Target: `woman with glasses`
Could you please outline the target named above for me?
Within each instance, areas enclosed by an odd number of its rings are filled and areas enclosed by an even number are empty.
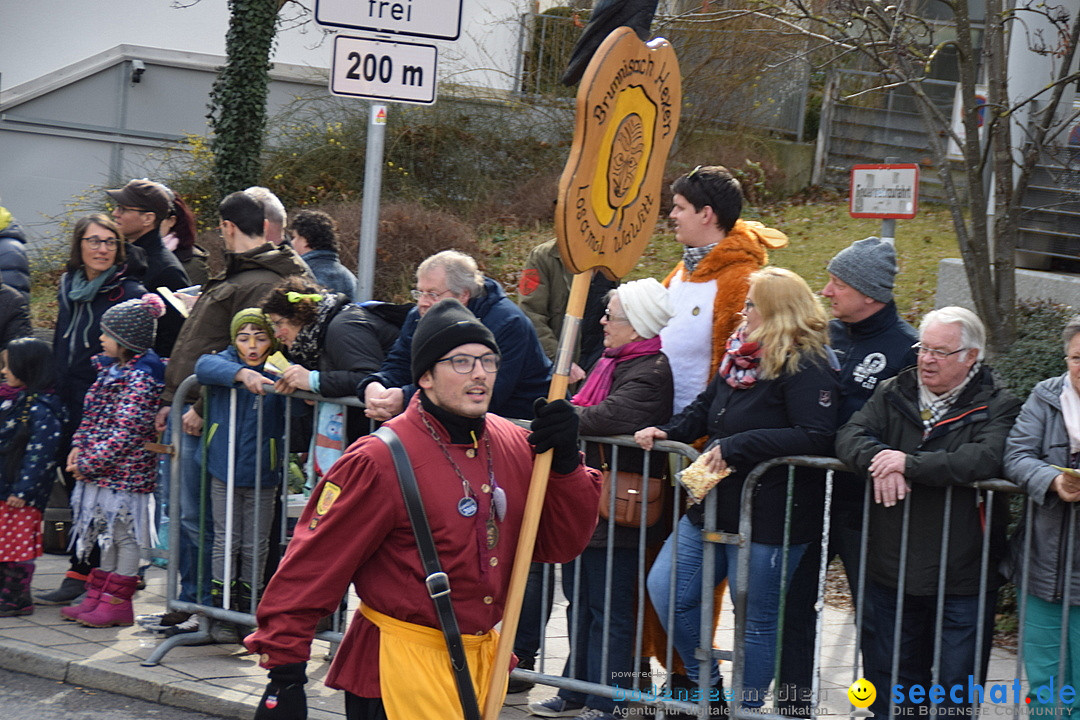
[[[665,422],[670,418],[674,391],[670,365],[661,348],[660,331],[673,314],[666,288],[653,278],[628,282],[609,292],[602,321],[604,352],[571,402],[578,408],[581,435],[602,436],[630,434],[641,428]],[[609,686],[633,687],[636,662],[634,644],[637,605],[639,601],[637,570],[640,528],[615,525],[611,538],[610,591],[607,587],[610,520],[601,518],[587,548],[573,564],[563,564],[562,588],[567,599],[571,652],[562,675]],[[589,442],[586,447],[586,463],[608,475],[613,468],[662,478],[667,464],[666,453],[652,453],[648,470],[644,466],[644,452],[639,449]],[[614,702],[611,698],[562,689],[554,697],[529,705],[532,714],[549,717],[584,708],[578,718],[610,720],[620,713],[626,702]],[[659,521],[647,530],[646,542],[659,544],[666,532]],[[641,677],[637,687],[648,691],[649,680]],[[605,592],[609,592],[610,604],[605,606]],[[601,496],[601,504],[609,503],[609,497]]]
[[[741,324],[729,338],[717,373],[703,392],[668,423],[636,432],[635,441],[648,450],[656,439],[691,442],[707,433],[706,461],[711,472],[731,471],[716,487],[716,530],[729,533],[739,532],[741,490],[749,473],[761,462],[785,455],[831,455],[838,420],[839,386],[834,357],[827,346],[827,317],[818,299],[801,277],[786,269],[769,267],[752,273]],[[767,470],[758,483],[753,504],[742,707],[761,707],[773,677],[778,610],[781,594],[809,542],[820,535],[822,486],[820,470],[795,469],[790,528],[785,528],[789,469],[782,465]],[[686,667],[687,676],[671,675],[669,688],[697,688],[700,672],[706,673],[707,684],[719,690],[721,678],[715,661],[695,663],[695,649],[700,646],[704,503],[692,506],[679,522],[678,532],[669,537],[648,575],[648,594]],[[714,571],[717,584],[726,577],[735,595],[738,546],[725,544],[717,547]],[[675,566],[674,608],[668,600],[673,562]],[[787,552],[787,578],[780,572]],[[722,709],[722,694],[713,698]]]
[[[60,280],[57,317],[53,338],[53,352],[57,381],[57,392],[68,413],[65,438],[58,456],[62,463],[66,460],[71,435],[81,422],[85,395],[98,376],[91,359],[102,351],[100,320],[108,309],[127,300],[141,297],[148,291],[129,274],[125,247],[118,225],[105,214],[96,213],[77,219],[73,230],[66,270]],[[73,555],[72,565],[59,589],[37,596],[37,601],[47,604],[66,604],[83,593],[89,571],[98,565],[96,549],[86,561],[77,561]],[[74,486],[74,479],[66,475],[69,492]]]
[[[262,303],[262,308],[273,325],[275,337],[283,346],[286,357],[294,364],[285,370],[277,386],[280,392],[308,391],[328,397],[355,397],[357,383],[380,367],[386,354],[397,338],[406,315],[413,306],[376,302],[354,303],[351,297],[330,291],[300,277],[291,277],[273,290]],[[366,432],[368,424],[359,410],[350,408],[345,436],[349,442]],[[340,421],[340,405],[327,404],[320,409],[319,423],[325,428]],[[339,442],[336,447],[317,450],[316,459],[322,470],[329,469],[326,458],[339,456],[343,448]],[[337,422],[321,416],[332,410],[339,414]]]
[[[1056,682],[1059,687],[1076,686],[1080,679],[1080,609],[1073,611],[1080,603],[1080,517],[1077,504],[1080,500],[1080,437],[1080,316],[1073,316],[1065,326],[1062,337],[1065,353],[1066,372],[1035,385],[1008,437],[1005,448],[1004,463],[1006,477],[1018,484],[1033,502],[1027,503],[1025,513],[1031,515],[1020,520],[1001,571],[1026,595],[1021,605],[1024,609],[1024,658],[1031,706],[1053,706],[1055,698],[1048,703],[1033,690]],[[1061,645],[1064,597],[1069,596],[1067,644]],[[1065,713],[1080,710],[1080,698],[1065,704]],[[1058,677],[1059,656],[1065,657],[1064,677]],[[1072,552],[1071,567],[1066,564],[1070,548]]]

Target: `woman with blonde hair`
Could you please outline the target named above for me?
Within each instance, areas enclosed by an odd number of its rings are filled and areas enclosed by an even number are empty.
[[[787,269],[767,267],[752,274],[741,324],[730,337],[717,373],[704,391],[668,423],[636,432],[635,441],[648,450],[656,439],[689,442],[707,434],[706,463],[713,472],[731,471],[712,491],[717,494],[716,525],[718,532],[738,533],[742,488],[749,473],[761,462],[784,455],[830,455],[838,419],[839,384],[833,356],[827,346],[827,315],[803,278]],[[767,471],[758,481],[753,504],[742,707],[760,707],[773,677],[776,628],[781,590],[795,569],[808,543],[821,533],[821,473],[796,468],[788,540],[787,578],[782,578],[788,469],[780,465]],[[667,539],[648,576],[648,594],[687,668],[687,676],[672,675],[668,687],[696,688],[702,671],[713,688],[722,684],[715,661],[694,663],[695,649],[700,645],[704,503],[692,506],[680,521],[679,530]],[[715,556],[715,582],[727,579],[734,595],[737,545],[721,545]],[[674,564],[674,607],[668,601]]]

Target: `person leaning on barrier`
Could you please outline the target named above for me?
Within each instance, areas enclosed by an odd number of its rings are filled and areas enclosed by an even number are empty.
[[[225,247],[224,271],[207,282],[181,330],[166,370],[166,385],[157,419],[158,431],[164,431],[176,390],[185,379],[193,373],[196,362],[204,354],[221,351],[231,344],[230,323],[235,314],[244,308],[256,306],[282,279],[294,275],[309,275],[308,269],[288,246],[275,247],[265,239],[267,224],[262,205],[243,192],[235,192],[225,197],[219,205],[220,227]],[[171,549],[180,571],[180,601],[197,602],[209,595],[209,568],[200,573],[198,567],[200,532],[199,512],[200,502],[199,438],[202,431],[202,417],[189,405],[199,397],[197,388],[184,398],[183,431],[179,453],[182,481],[180,517],[182,528],[179,547]],[[203,559],[207,563],[211,554],[210,533],[203,533],[201,539],[204,546]],[[162,487],[168,487],[169,464],[162,464]],[[172,611],[167,619],[173,623],[189,614]],[[200,574],[206,580],[201,588],[196,581]],[[172,521],[177,520],[177,510],[171,509]],[[190,623],[184,629],[193,631],[196,627]]]
[[[398,336],[412,304],[394,304],[375,301],[354,304],[349,296],[324,290],[307,278],[290,277],[272,290],[262,303],[262,308],[269,318],[276,338],[284,348],[287,358],[295,364],[286,368],[276,386],[277,392],[309,391],[329,398],[354,397],[357,383],[379,368]],[[350,407],[346,437],[349,442],[367,432],[368,422],[360,409]]]
[[[831,455],[839,405],[839,385],[827,345],[827,318],[821,304],[802,278],[787,269],[768,267],[752,274],[742,323],[729,338],[724,359],[709,386],[685,409],[665,425],[638,430],[634,439],[647,450],[656,439],[689,442],[707,433],[709,440],[705,454],[711,472],[732,471],[712,492],[717,495],[716,530],[731,533],[739,532],[740,498],[747,476],[760,462],[787,455]],[[785,530],[782,520],[787,502],[788,467],[778,465],[765,472],[757,486],[752,515],[743,706],[760,708],[772,679],[781,582],[788,581],[809,541],[820,535],[822,485],[820,471],[796,467],[787,579],[780,576]],[[669,684],[680,688],[697,687],[699,672],[709,673],[708,683],[717,687],[722,682],[714,660],[703,666],[693,661],[700,639],[701,573],[703,554],[704,504],[693,505],[680,521],[678,533],[669,537],[649,572],[648,592],[662,623],[668,623],[671,565],[676,564],[674,626],[666,628],[686,666],[688,677],[673,674]],[[734,592],[738,547],[722,544],[715,555],[715,582],[727,579]]]
[[[990,522],[991,568],[996,567],[1007,522],[1007,502],[994,502],[994,516],[988,519],[982,492],[969,486],[974,482],[1001,476],[1004,443],[1021,403],[997,384],[989,368],[983,365],[985,329],[977,315],[961,307],[947,307],[929,312],[920,323],[917,365],[880,384],[868,402],[837,432],[836,456],[873,484],[873,498],[867,527],[868,539],[866,604],[876,630],[871,658],[866,664],[866,676],[879,690],[872,712],[889,712],[891,679],[888,670],[898,653],[899,674],[895,682],[905,685],[938,683],[946,687],[966,683],[969,674],[985,680],[997,591],[994,572],[986,579],[984,615],[979,618],[981,554],[984,522]],[[931,677],[935,643],[935,616],[938,593],[944,593],[944,623],[940,640],[942,649],[937,677]],[[900,582],[904,599],[899,648],[893,642]],[[943,587],[939,586],[940,556],[944,541],[948,543]],[[900,555],[905,515],[910,514],[906,558]],[[946,696],[941,706],[963,714],[965,707]],[[976,649],[976,633],[981,622],[983,646]]]
[[[534,560],[569,563],[585,547],[596,523],[600,474],[584,466],[578,447],[578,419],[568,401],[538,401],[532,433],[487,412],[500,363],[499,348],[492,333],[454,298],[435,303],[417,325],[411,344],[411,378],[420,388],[404,413],[388,422],[409,454],[443,571],[448,575],[454,606],[481,707],[497,640],[493,627],[501,620],[535,453],[554,449],[551,476],[537,535]],[[354,443],[316,488],[297,525],[296,533],[258,608],[258,630],[245,640],[271,678],[256,718],[305,718],[306,665],[317,620],[335,609],[350,582],[363,602],[350,625],[325,682],[328,686],[345,690],[348,720],[449,718],[461,712],[447,653],[388,446],[378,437],[364,436]]]
[[[1030,689],[1057,682],[1057,687],[1080,684],[1075,662],[1080,656],[1080,611],[1072,610],[1080,604],[1080,553],[1074,551],[1071,568],[1065,565],[1069,543],[1076,545],[1078,536],[1076,503],[1080,500],[1080,445],[1080,315],[1070,318],[1063,331],[1067,373],[1038,383],[1029,396],[1006,441],[1004,460],[1006,477],[1018,484],[1033,502],[1025,504],[1025,513],[1030,513],[1031,532],[1028,538],[1026,516],[1018,522],[1001,570],[1022,592],[1027,574],[1023,656]],[[1061,646],[1062,603],[1067,592],[1069,597],[1067,645]],[[1033,691],[1028,696],[1032,707],[1055,704],[1042,702]],[[1065,676],[1057,677],[1060,656],[1066,656]],[[1066,712],[1080,710],[1080,697],[1065,707]]]
[[[278,348],[270,322],[259,308],[248,308],[240,311],[231,319],[230,330],[234,344],[217,353],[203,354],[196,363],[195,370],[199,383],[208,386],[205,407],[200,408],[206,420],[207,445],[205,459],[210,482],[210,499],[214,538],[211,562],[211,600],[216,607],[222,607],[226,584],[230,586],[231,609],[251,613],[251,597],[258,597],[268,550],[275,497],[282,475],[285,398],[265,391],[275,381],[265,368],[266,359]],[[232,512],[231,577],[225,576],[227,511],[229,501],[227,484],[230,478],[230,458],[233,484]],[[235,407],[231,397],[234,387],[236,394]]]
[[[829,324],[830,344],[840,363],[840,424],[844,423],[869,399],[878,384],[917,362],[912,345],[918,338],[916,331],[900,317],[892,294],[898,268],[893,240],[870,237],[852,243],[834,256],[827,265],[829,279],[820,294],[828,300],[833,318]],[[815,608],[821,556],[819,544],[810,545],[789,585],[785,615],[780,680],[780,704],[783,714],[808,717],[811,701],[817,612]],[[854,603],[859,604],[858,586],[865,479],[852,473],[838,472],[834,474],[830,519],[828,562],[837,556],[841,558]],[[874,630],[868,614],[862,614],[862,644],[871,643]]]
[[[570,401],[577,407],[583,435],[602,436],[629,434],[643,427],[669,421],[674,388],[669,363],[661,348],[659,332],[672,315],[666,289],[653,278],[626,283],[608,293],[607,307],[602,318],[604,352],[579,392]],[[574,648],[562,675],[604,685],[628,687],[637,668],[634,652],[635,608],[644,598],[637,598],[637,566],[639,550],[639,527],[615,527],[611,540],[611,573],[610,604],[605,606],[609,526],[608,520],[601,518],[589,544],[575,564],[563,564],[563,591],[570,604],[567,611]],[[625,703],[614,703],[611,698],[562,689],[556,696],[530,704],[530,713],[546,716],[584,707],[593,711],[594,720],[610,720]],[[668,462],[665,452],[652,453],[649,469],[644,467],[644,453],[638,448],[618,447],[616,469],[662,478]],[[613,446],[590,442],[586,447],[586,463],[608,474],[615,462]],[[659,522],[647,532],[647,542],[659,543],[666,532]],[[605,642],[607,646],[606,674],[601,674]],[[575,577],[580,576],[580,588],[575,588]]]
[[[532,323],[505,293],[499,282],[482,275],[473,257],[449,249],[433,255],[421,262],[416,271],[416,287],[412,292],[418,306],[409,313],[398,338],[379,371],[367,377],[357,386],[357,394],[365,401],[365,412],[367,417],[382,422],[403,411],[417,387],[409,374],[412,339],[419,320],[438,300],[453,297],[467,307],[494,335],[502,351],[500,371],[490,400],[492,413],[505,417],[528,419],[532,417],[532,403],[535,398],[546,394],[552,367],[541,346]]]

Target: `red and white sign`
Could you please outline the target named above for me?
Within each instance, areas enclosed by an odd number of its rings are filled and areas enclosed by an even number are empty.
[[[851,172],[849,214],[856,218],[911,219],[917,215],[919,183],[919,166],[915,164],[868,164],[853,166]]]

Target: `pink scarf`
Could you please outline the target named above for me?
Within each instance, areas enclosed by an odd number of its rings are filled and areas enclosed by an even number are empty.
[[[647,339],[628,343],[616,348],[608,348],[603,351],[603,356],[592,369],[580,391],[572,397],[571,403],[577,406],[585,407],[599,404],[609,395],[616,365],[640,357],[657,354],[661,351],[661,340],[659,336]]]
[[[753,386],[757,381],[762,353],[761,343],[746,341],[745,325],[738,328],[728,339],[724,356],[718,369],[720,376],[731,386],[738,389],[747,389]]]

